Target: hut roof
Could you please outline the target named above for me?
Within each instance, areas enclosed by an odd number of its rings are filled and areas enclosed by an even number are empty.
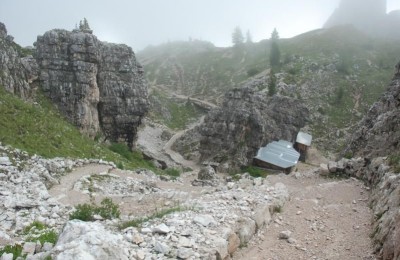
[[[270,143],[265,147],[260,148],[255,158],[273,165],[280,167],[284,169],[289,168],[297,164],[300,155],[293,147],[292,143],[282,140],[276,141]]]

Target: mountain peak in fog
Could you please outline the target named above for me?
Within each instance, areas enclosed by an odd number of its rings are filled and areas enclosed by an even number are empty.
[[[345,25],[349,24],[366,33],[375,36],[381,36],[393,38],[399,38],[400,34],[397,28],[400,26],[400,16],[398,12],[393,12],[388,15],[387,12],[387,0],[342,0],[338,8],[333,13],[324,25],[324,28],[328,28],[340,25]]]

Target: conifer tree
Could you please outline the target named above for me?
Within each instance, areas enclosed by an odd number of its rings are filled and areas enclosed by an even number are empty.
[[[238,46],[242,45],[244,41],[244,37],[242,31],[239,26],[236,26],[232,34],[232,42],[234,46]]]
[[[279,35],[276,29],[275,27],[271,35],[271,41],[270,60],[270,65],[273,67],[279,67],[280,63],[280,50],[278,42],[279,38]]]

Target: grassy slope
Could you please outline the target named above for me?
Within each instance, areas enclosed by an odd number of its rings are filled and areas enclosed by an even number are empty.
[[[92,140],[84,136],[73,126],[65,121],[61,115],[57,112],[47,99],[39,95],[37,99],[38,103],[32,104],[25,102],[4,90],[4,88],[0,86],[0,143],[24,150],[31,154],[37,154],[48,158],[59,157],[82,158],[99,158],[121,164],[126,168],[136,168],[140,167],[147,168],[154,168],[152,164],[142,159],[141,154],[137,152],[131,154],[129,160],[122,156],[109,150],[106,146],[98,144]]]

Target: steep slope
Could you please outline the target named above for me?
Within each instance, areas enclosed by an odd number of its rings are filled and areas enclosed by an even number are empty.
[[[346,153],[356,156],[361,156],[371,158],[379,156],[386,156],[395,153],[399,153],[400,149],[400,71],[397,71],[392,81],[387,90],[378,102],[374,103],[366,115],[360,123],[357,129],[353,135],[350,143],[346,150]]]
[[[131,48],[122,44],[113,44],[101,42],[91,33],[78,30],[71,31],[61,30],[52,30],[38,37],[36,44],[36,56],[40,69],[39,81],[45,94],[55,103],[60,111],[75,125],[84,133],[93,138],[101,132],[108,139],[112,141],[126,141],[131,148],[136,137],[137,128],[148,108],[147,89],[143,75],[143,69],[137,61]]]
[[[380,99],[370,109],[364,118],[359,124],[353,136],[349,141],[349,145],[345,151],[346,156],[363,156],[349,161],[343,159],[345,172],[360,178],[370,184],[372,188],[372,194],[370,202],[371,207],[375,215],[374,222],[374,231],[371,235],[375,242],[375,250],[381,259],[400,259],[400,167],[400,148],[399,144],[400,132],[400,64],[398,64],[396,70],[396,74],[387,90]]]

